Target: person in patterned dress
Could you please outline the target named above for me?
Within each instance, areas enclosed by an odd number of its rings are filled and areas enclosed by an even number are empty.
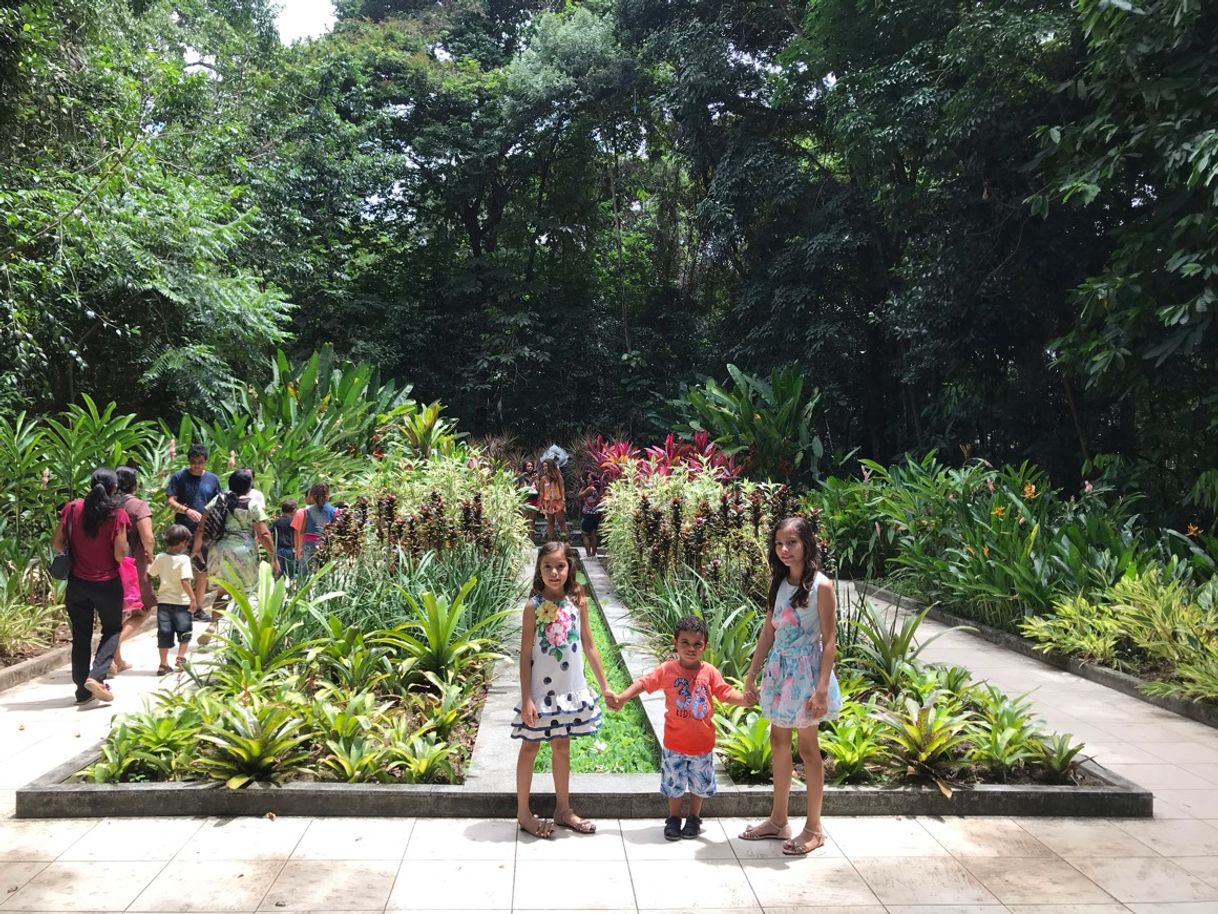
[[[539,548],[531,593],[524,606],[520,660],[521,699],[512,724],[511,737],[521,740],[517,766],[517,817],[521,829],[539,838],[551,838],[555,825],[586,834],[595,832],[595,824],[578,816],[571,807],[569,794],[570,738],[595,733],[602,724],[596,694],[588,687],[583,669],[585,657],[604,695],[610,692],[603,665],[592,636],[584,592],[576,579],[572,550],[560,543],[550,542]],[[551,743],[556,805],[552,822],[537,818],[530,809],[530,791],[535,762],[543,740]]]

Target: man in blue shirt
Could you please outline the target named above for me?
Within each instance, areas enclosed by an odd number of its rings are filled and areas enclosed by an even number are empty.
[[[167,504],[176,511],[175,522],[186,527],[193,533],[201,522],[206,505],[221,492],[220,481],[216,475],[206,470],[208,454],[206,447],[200,443],[192,443],[188,450],[188,467],[171,475],[167,487]],[[205,569],[196,568],[195,587],[197,608],[194,618],[200,621],[210,621],[210,616],[202,609],[207,587],[208,576]]]

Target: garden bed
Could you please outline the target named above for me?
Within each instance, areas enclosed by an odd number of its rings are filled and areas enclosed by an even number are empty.
[[[69,641],[59,642],[40,651],[18,656],[6,656],[0,659],[0,692],[29,681],[70,661],[71,645]]]
[[[16,791],[16,818],[142,817],[279,815],[354,817],[418,816],[425,817],[515,817],[515,792],[462,785],[404,785],[323,783],[253,784],[241,790],[229,790],[217,783],[84,784],[71,779],[98,756],[93,748]],[[934,788],[903,787],[827,786],[823,811],[827,816],[902,815],[961,816],[1153,817],[1153,794],[1102,768],[1085,762],[1099,786],[1069,787],[986,785],[955,792],[950,799]],[[662,818],[663,805],[654,775],[596,775],[573,775],[572,801],[581,814],[596,818]],[[759,817],[769,814],[772,794],[768,786],[722,784],[707,811],[715,817]],[[806,793],[797,783],[791,792],[790,814],[802,814]],[[539,778],[534,800],[547,796],[543,778]]]
[[[71,643],[71,634],[62,602],[38,602],[29,595],[24,595],[24,599],[16,599],[0,591],[0,674],[9,669],[42,657]],[[7,687],[0,677],[0,689]]]
[[[1110,688],[1141,701],[1211,727],[1218,728],[1218,706],[1211,702],[1182,700],[1178,698],[1149,695],[1143,689],[1148,680],[1094,663],[1084,661],[1060,652],[1039,650],[1031,640],[955,614],[934,605],[930,605],[885,587],[869,585],[865,582],[855,582],[855,587],[862,593],[919,611],[925,610],[928,618],[946,625],[968,627],[981,638],[1020,655]]]
[[[354,816],[509,817],[515,815],[515,795],[507,769],[488,779],[477,767],[477,760],[491,753],[475,754],[468,784],[344,784],[328,782],[292,782],[279,787],[257,782],[236,791],[217,782],[101,784],[81,783],[79,773],[99,759],[97,746],[21,788],[16,795],[17,818],[192,815],[209,816],[262,815]],[[981,785],[954,791],[949,798],[934,786],[826,786],[823,812],[830,816],[913,815],[1148,817],[1153,815],[1152,793],[1089,761],[1079,766],[1084,785]],[[654,774],[573,774],[573,801],[582,814],[600,818],[657,818],[663,809]],[[615,597],[607,577],[594,563],[589,565],[590,589],[599,602],[630,676],[655,660],[642,652],[639,633],[631,631],[625,609]],[[737,784],[721,770],[719,791],[711,807],[714,816],[759,817],[769,813],[772,793],[768,784]],[[534,780],[534,794],[542,810],[548,801],[549,779],[540,773]],[[791,815],[800,814],[806,801],[804,787],[796,781],[790,800]],[[661,725],[663,702],[642,702],[655,726]],[[493,753],[500,762],[509,741],[504,733],[485,733],[484,739],[502,741],[505,749]]]

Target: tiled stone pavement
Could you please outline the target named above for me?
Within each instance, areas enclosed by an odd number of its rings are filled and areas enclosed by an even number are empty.
[[[920,912],[946,914],[1173,912],[1218,912],[1218,827],[1188,818],[1157,821],[867,818],[827,820],[828,844],[806,860],[782,857],[778,842],[745,842],[735,838],[744,821],[707,819],[705,834],[697,841],[664,842],[658,820],[603,821],[594,837],[563,832],[548,844],[521,834],[511,821],[427,819],[160,819],[132,820],[11,820],[0,822],[0,911],[268,912],[277,911],[563,911],[816,912],[822,914]]]
[[[440,911],[773,912],[829,914],[1218,914],[1218,732],[1011,653],[964,633],[951,633],[927,647],[926,659],[956,662],[1016,694],[1028,691],[1048,724],[1084,739],[1097,760],[1157,793],[1153,820],[867,818],[826,820],[828,842],[808,859],[785,858],[777,842],[745,842],[735,838],[743,821],[707,818],[705,834],[698,841],[664,842],[658,819],[603,821],[594,837],[561,831],[551,843],[521,834],[512,822],[435,819],[174,819],[92,820],[14,820],[14,788],[82,750],[105,731],[113,710],[93,705],[81,711],[73,706],[66,670],[0,694],[0,911],[72,912]],[[162,684],[153,676],[132,672],[117,679],[117,711],[140,707],[139,695]],[[145,665],[156,660],[151,633],[135,643],[128,655]]]

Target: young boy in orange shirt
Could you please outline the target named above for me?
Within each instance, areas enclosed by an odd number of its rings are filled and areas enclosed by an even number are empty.
[[[606,704],[615,711],[642,692],[664,691],[666,705],[662,751],[661,792],[668,800],[668,814],[663,833],[667,840],[692,839],[700,833],[703,801],[716,793],[713,751],[715,740],[711,696],[729,704],[744,706],[748,704],[744,694],[730,686],[714,666],[701,660],[707,645],[708,629],[704,621],[696,616],[686,616],[677,621],[674,639],[677,659],[668,661],[636,680],[620,694],[605,696]],[[682,828],[680,816],[683,799],[687,794],[689,798],[689,815]]]

